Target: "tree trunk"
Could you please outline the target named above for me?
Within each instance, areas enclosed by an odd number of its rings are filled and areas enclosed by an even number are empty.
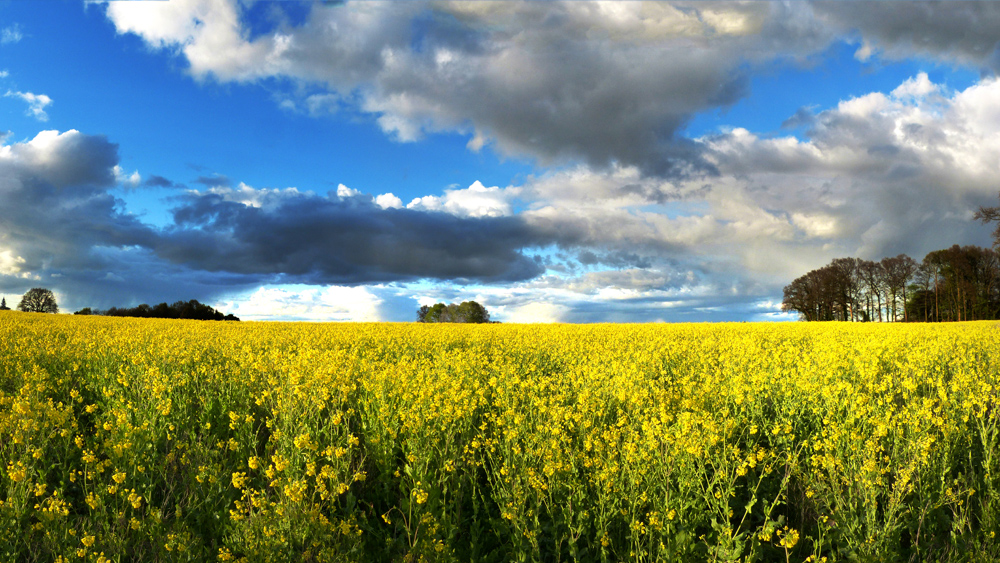
[[[935,272],[934,286],[935,294],[935,310],[934,310],[936,322],[940,322],[939,302],[938,295],[938,282],[937,273]]]

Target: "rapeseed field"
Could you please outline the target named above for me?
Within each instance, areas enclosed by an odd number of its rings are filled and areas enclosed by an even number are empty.
[[[528,326],[488,325],[219,323],[4,313],[0,313],[0,560],[12,562],[205,561],[989,561],[1000,557],[1000,437],[997,410],[1000,369],[1000,330],[995,322],[944,324],[787,324]]]

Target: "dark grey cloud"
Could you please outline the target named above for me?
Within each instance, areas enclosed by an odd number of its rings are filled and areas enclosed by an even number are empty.
[[[876,1],[848,2],[829,1],[814,3],[817,15],[840,29],[853,30],[864,44],[858,56],[862,58],[873,55],[897,59],[919,56],[951,61],[997,71],[1000,67],[1000,3],[987,1],[888,2]]]
[[[616,268],[649,268],[653,265],[651,258],[647,256],[643,256],[633,252],[620,251],[599,253],[589,249],[583,249],[577,256],[577,260],[581,265],[588,266],[594,266],[601,265]]]
[[[166,188],[175,187],[176,185],[174,182],[162,176],[156,175],[150,175],[142,184],[148,187],[161,187]]]
[[[521,250],[538,245],[539,238],[521,219],[509,217],[463,218],[445,213],[382,208],[363,197],[340,198],[298,194],[284,196],[264,207],[255,207],[243,202],[227,200],[222,194],[186,195],[184,204],[174,210],[175,226],[165,231],[155,245],[155,253],[171,262],[206,271],[224,271],[243,274],[282,274],[288,282],[313,283],[359,283],[428,278],[464,281],[499,282],[529,279],[541,273],[543,268]]]
[[[147,245],[155,238],[154,231],[130,215],[118,211],[118,202],[108,192],[115,184],[114,166],[118,163],[117,146],[102,136],[87,136],[72,130],[61,135],[47,130],[30,141],[9,146],[10,152],[0,159],[0,226],[0,249],[20,258],[18,269],[27,273],[45,269],[77,268],[101,260],[90,252],[96,247],[109,246]]]

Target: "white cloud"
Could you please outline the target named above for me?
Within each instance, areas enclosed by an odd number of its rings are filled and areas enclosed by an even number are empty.
[[[996,196],[995,178],[1000,174],[1000,82],[989,77],[966,90],[949,94],[922,73],[900,85],[888,96],[876,92],[848,100],[818,114],[809,139],[801,142],[792,138],[760,138],[741,129],[703,140],[723,176],[715,184],[728,177],[742,178],[743,192],[754,197],[747,203],[770,211],[778,220],[790,222],[800,232],[786,243],[811,246],[816,254],[811,263],[832,258],[834,253],[874,258],[905,252],[920,258],[928,251],[958,243],[989,244],[985,228],[960,218]]]
[[[920,98],[940,91],[941,87],[931,82],[928,76],[925,72],[921,72],[917,76],[908,79],[892,91],[892,96],[898,99],[915,98]]]
[[[183,53],[191,65],[191,73],[198,77],[213,75],[222,79],[248,80],[281,72],[280,59],[289,46],[288,38],[279,34],[269,35],[252,42],[245,40],[246,34],[240,22],[240,10],[236,2],[231,0],[173,0],[169,2],[108,2],[107,14],[115,23],[118,32],[138,34],[155,47],[176,49]]]
[[[17,43],[24,37],[19,24],[14,24],[0,30],[0,44]]]
[[[395,194],[369,195],[340,184],[335,193],[343,201],[302,195],[297,189],[256,189],[244,183],[195,191],[176,217],[185,227],[158,241],[156,248],[193,268],[246,268],[240,272],[269,275],[277,268],[298,272],[308,284],[315,265],[336,256],[346,278],[327,278],[326,283],[348,283],[368,259],[384,259],[396,264],[414,263],[403,239],[384,252],[341,253],[340,235],[355,249],[378,236],[399,236],[399,225],[410,225],[416,234],[428,232],[427,225],[456,222],[456,247],[467,248],[465,238],[489,229],[491,234],[438,275],[463,282],[484,256],[483,248],[501,236],[499,253],[522,268],[517,276],[480,275],[475,279],[506,280],[475,290],[499,320],[592,321],[596,320],[731,319],[755,315],[774,317],[775,311],[754,309],[756,303],[778,300],[783,284],[837,256],[883,257],[904,252],[919,259],[928,251],[956,244],[988,244],[989,229],[969,220],[970,209],[995,203],[995,178],[1000,176],[1000,82],[988,78],[965,90],[953,92],[919,74],[888,93],[869,93],[817,112],[804,138],[764,136],[739,128],[697,140],[720,174],[670,181],[645,175],[640,167],[624,165],[596,168],[582,164],[533,176],[520,186],[486,187],[481,182],[412,201],[406,210],[383,212],[403,205]],[[98,141],[75,132],[44,131],[28,142],[0,146],[0,166],[12,176],[33,178],[90,196],[90,185],[110,186],[129,175],[118,166],[106,141],[89,152],[83,143]],[[363,293],[309,291],[306,286],[258,295],[269,306],[261,309],[239,302],[254,318],[265,318],[272,309],[285,318],[382,319],[398,293],[363,285]],[[16,256],[27,260],[18,267],[35,272],[44,262],[45,251],[18,243],[6,260],[8,270]],[[441,282],[450,288],[433,295],[435,300],[450,302],[471,297],[459,286]],[[404,269],[401,277],[369,277],[356,283],[425,277]],[[317,211],[307,228],[296,213]],[[231,235],[259,231],[268,235],[245,240]],[[262,214],[231,206],[230,202],[269,210]],[[132,224],[137,240],[153,239]],[[328,246],[310,246],[309,239],[323,239]],[[271,256],[288,257],[276,267]],[[206,252],[193,260],[192,247]],[[455,218],[420,211],[448,212]],[[0,191],[12,189],[1,180]]]
[[[406,208],[433,211],[442,211],[463,217],[497,217],[508,216],[512,214],[511,202],[515,199],[520,192],[520,188],[514,187],[505,188],[493,187],[485,187],[480,181],[476,181],[466,189],[448,189],[443,196],[426,196],[413,199]]]
[[[635,303],[671,304],[671,319],[682,311],[719,316],[708,304],[723,303],[760,318],[783,319],[775,307],[763,312],[750,309],[750,304],[780,298],[780,287],[807,271],[844,255],[875,259],[904,252],[920,260],[927,252],[955,244],[989,245],[989,229],[969,219],[977,205],[995,205],[996,177],[1000,177],[1000,82],[988,78],[961,92],[950,92],[920,73],[887,95],[877,92],[849,99],[818,114],[806,140],[789,137],[762,137],[741,128],[699,140],[720,172],[718,176],[671,182],[645,176],[638,167],[618,166],[601,170],[581,165],[532,178],[518,191],[528,208],[517,215],[537,233],[549,234],[557,247],[547,264],[551,275],[520,284],[535,301],[565,305],[568,321],[589,318],[582,311],[613,313],[612,302],[635,318],[645,318]]]
[[[503,312],[505,322],[516,323],[554,323],[563,322],[567,315],[568,311],[566,307],[562,305],[552,303],[536,302],[530,302],[519,305],[505,308]]]
[[[49,96],[42,94],[37,95],[30,92],[19,92],[7,91],[5,97],[14,97],[19,98],[26,102],[29,106],[26,115],[34,117],[40,121],[48,121],[48,116],[44,109],[53,102]]]
[[[134,188],[138,186],[141,182],[141,176],[136,170],[129,174],[119,165],[115,165],[113,169],[117,182],[127,187]]]
[[[259,208],[271,207],[279,204],[286,199],[305,194],[309,194],[313,192],[300,192],[296,187],[280,188],[255,188],[241,181],[235,188],[226,186],[214,186],[202,192],[195,190],[188,190],[188,194],[197,195],[204,193],[220,196],[225,201],[239,203],[250,207]]]
[[[22,266],[25,262],[24,258],[15,254],[9,249],[0,252],[0,275],[13,276],[20,276],[26,272],[22,272]]]
[[[391,193],[379,194],[374,198],[375,204],[384,209],[391,208],[400,208],[404,207],[400,198]]]
[[[309,113],[314,116],[319,115],[334,113],[339,110],[339,106],[342,102],[340,96],[336,94],[315,94],[308,96],[305,100],[305,105]]]
[[[780,312],[780,304],[770,308],[766,304],[775,302],[759,289],[751,290],[688,276],[689,272],[680,275],[664,270],[634,270],[628,271],[605,270],[576,276],[547,275],[537,279],[504,287],[435,285],[433,289],[410,287],[408,291],[420,295],[420,304],[474,300],[485,306],[493,319],[508,323],[531,323],[650,322],[668,320],[725,321],[742,320],[749,316]]]
[[[293,286],[263,286],[248,294],[222,301],[213,306],[219,310],[236,315],[242,320],[268,320],[313,321],[317,322],[334,321],[371,322],[384,320],[381,310],[383,299],[372,290],[362,286],[353,287],[335,286],[320,287],[291,285]]]
[[[339,184],[336,193],[339,198],[349,198],[361,195],[361,192],[355,189],[350,188],[343,184]]]

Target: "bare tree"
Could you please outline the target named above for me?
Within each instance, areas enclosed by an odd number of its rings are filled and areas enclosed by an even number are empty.
[[[995,249],[1000,250],[1000,206],[988,207],[980,206],[974,215],[974,220],[978,220],[986,224],[996,222],[997,226],[992,234],[994,241],[993,245]]]

